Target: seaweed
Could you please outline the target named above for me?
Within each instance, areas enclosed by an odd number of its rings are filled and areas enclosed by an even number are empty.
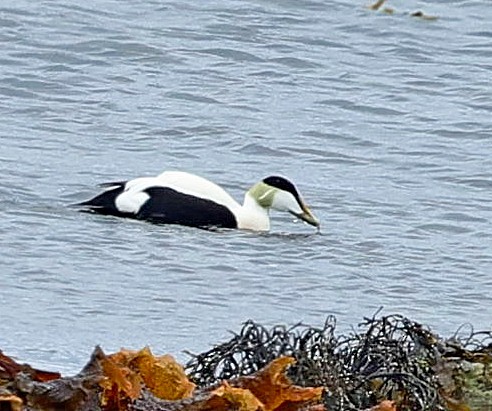
[[[466,409],[464,403],[471,400],[464,392],[471,393],[464,386],[462,370],[457,368],[456,363],[466,359],[482,364],[487,370],[479,369],[490,377],[489,366],[492,352],[492,332],[471,333],[465,338],[442,339],[421,324],[398,314],[379,317],[375,314],[372,318],[365,318],[357,330],[345,336],[335,334],[336,320],[330,315],[321,329],[297,323],[294,327],[276,326],[269,329],[251,320],[247,321],[239,333],[233,335],[230,341],[217,345],[207,352],[192,356],[185,368],[191,379],[199,386],[207,386],[222,380],[250,374],[278,356],[290,355],[298,362],[290,369],[289,374],[295,384],[303,386],[325,386],[324,403],[328,410],[359,410],[374,406],[385,400],[394,400],[400,409],[441,411],[447,409],[454,401],[455,409]],[[444,384],[447,376],[448,385]]]
[[[88,363],[76,376],[63,377],[58,373],[34,369],[26,364],[20,364],[0,351],[0,410],[19,411],[71,410],[166,411],[299,411],[420,411],[488,411],[492,410],[492,331],[476,331],[471,327],[461,327],[451,338],[443,339],[426,327],[399,314],[379,316],[379,312],[364,320],[348,334],[337,334],[335,317],[329,315],[321,328],[300,323],[289,327],[282,325],[267,327],[249,319],[228,341],[216,345],[206,352],[192,355],[186,366],[179,365],[171,355],[156,356],[147,348],[138,351],[124,350],[107,355],[97,346]]]

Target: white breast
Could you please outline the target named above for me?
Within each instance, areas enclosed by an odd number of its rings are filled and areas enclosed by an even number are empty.
[[[270,221],[268,211],[267,209],[262,207],[247,193],[245,196],[243,206],[238,209],[236,216],[238,224],[238,228],[256,231],[268,231],[270,228]]]

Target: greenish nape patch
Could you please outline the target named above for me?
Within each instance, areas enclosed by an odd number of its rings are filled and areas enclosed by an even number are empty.
[[[272,206],[275,193],[278,189],[270,186],[262,182],[259,182],[252,187],[248,192],[256,201],[259,205],[265,208],[269,208]]]

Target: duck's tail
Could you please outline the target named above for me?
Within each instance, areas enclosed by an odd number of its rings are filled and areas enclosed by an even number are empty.
[[[71,205],[74,207],[80,208],[81,211],[92,212],[109,215],[120,215],[121,213],[116,206],[116,199],[124,190],[126,182],[113,182],[109,183],[105,183],[98,185],[107,189],[105,191],[89,200]]]

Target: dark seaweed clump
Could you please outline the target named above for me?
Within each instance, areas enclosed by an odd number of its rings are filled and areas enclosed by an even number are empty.
[[[298,362],[289,369],[289,375],[295,384],[303,386],[325,386],[324,402],[328,410],[359,410],[371,407],[386,399],[394,400],[401,409],[444,411],[450,403],[462,400],[464,393],[458,384],[463,360],[472,361],[478,357],[492,359],[492,332],[478,333],[471,332],[464,340],[456,336],[449,340],[443,340],[422,325],[401,315],[365,318],[358,330],[346,335],[335,335],[336,319],[330,315],[321,329],[301,324],[289,327],[279,325],[269,328],[249,320],[230,341],[217,345],[209,351],[193,356],[186,367],[189,376],[198,385],[204,388],[220,381],[254,373],[277,357],[286,355],[294,357]]]

